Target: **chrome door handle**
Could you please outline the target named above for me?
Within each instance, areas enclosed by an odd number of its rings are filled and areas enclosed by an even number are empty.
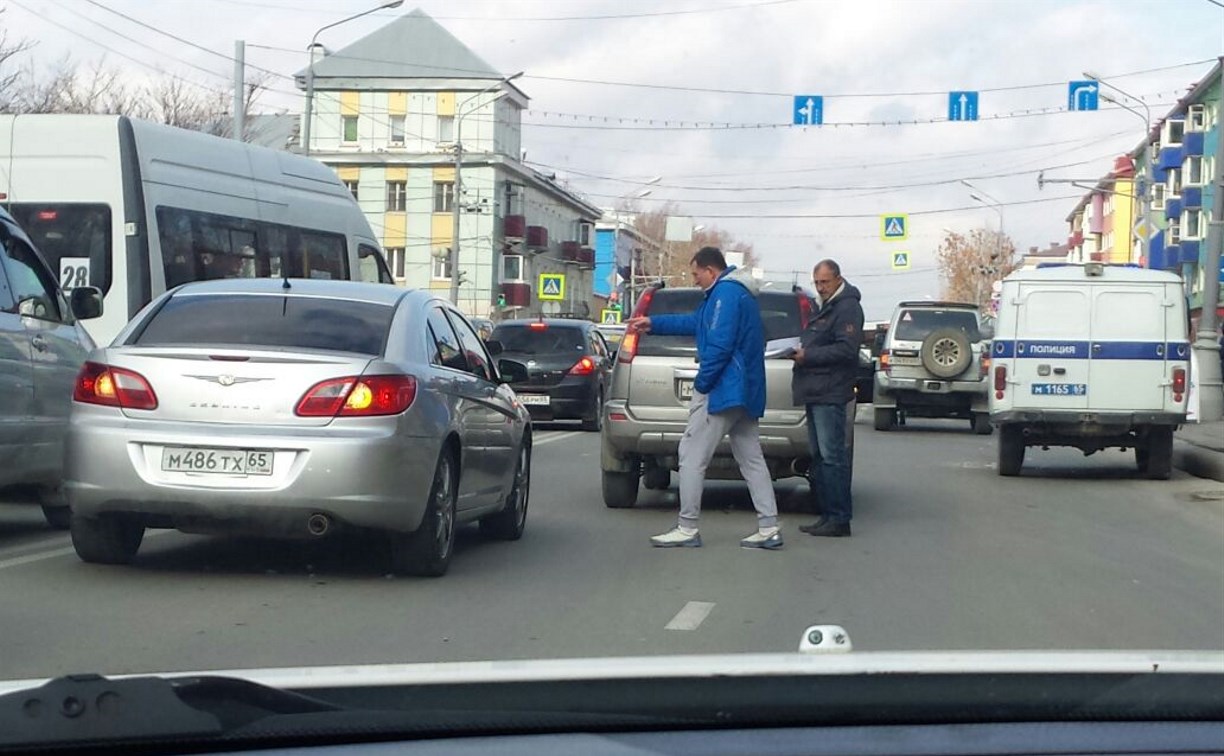
[[[41,334],[33,336],[30,340],[32,347],[40,352],[48,350],[48,344],[45,338]]]

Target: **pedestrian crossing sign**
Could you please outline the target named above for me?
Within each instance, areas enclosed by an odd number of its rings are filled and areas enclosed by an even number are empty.
[[[903,240],[908,239],[908,216],[904,214],[890,214],[880,216],[881,220],[881,239],[886,241]]]
[[[910,268],[910,253],[906,251],[892,253],[892,270],[906,270]]]
[[[601,309],[601,324],[618,324],[621,322],[622,312],[618,309]]]
[[[544,301],[562,301],[565,297],[565,274],[556,274],[544,273],[539,276],[538,290],[537,295],[539,300]]]

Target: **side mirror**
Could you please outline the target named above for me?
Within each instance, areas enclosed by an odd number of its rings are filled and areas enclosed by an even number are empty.
[[[18,314],[23,317],[46,318],[46,303],[41,299],[37,297],[31,297],[21,300],[18,304]]]
[[[74,317],[79,320],[86,320],[100,317],[103,313],[103,295],[99,288],[90,286],[72,288],[69,298],[70,308]]]
[[[504,346],[500,341],[496,340],[485,340],[485,346],[491,356],[496,356],[504,352]]]
[[[526,365],[515,360],[506,359],[498,360],[498,368],[502,383],[522,383],[529,380],[529,372]]]

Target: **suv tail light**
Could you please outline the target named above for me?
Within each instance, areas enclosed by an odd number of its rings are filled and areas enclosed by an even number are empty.
[[[658,287],[656,286],[648,289],[641,295],[632,312],[631,317],[639,317],[647,314],[654,294]]]
[[[568,371],[569,375],[584,376],[592,374],[595,370],[595,362],[588,356],[584,356]]]
[[[994,387],[997,399],[1002,399],[1007,386],[1007,369],[1006,365],[999,365],[994,367]]]
[[[799,307],[801,328],[805,329],[810,322],[813,312],[813,305],[811,299],[801,290],[796,292],[799,302]]]
[[[74,387],[73,398],[76,402],[129,409],[152,410],[157,408],[158,400],[151,386],[143,376],[135,372],[94,362],[86,362],[79,371]]]
[[[989,355],[982,355],[980,358],[980,364],[979,379],[985,379],[990,373],[992,359]]]
[[[623,363],[631,363],[635,356],[639,345],[640,335],[638,332],[627,332],[621,342],[618,352],[618,362]]]
[[[311,387],[302,398],[295,409],[295,415],[302,417],[317,417],[382,416],[399,414],[407,410],[414,402],[417,390],[417,382],[414,377],[403,375],[376,375],[372,376],[354,376],[325,380]]]
[[[880,364],[880,368],[887,373],[889,373],[891,369],[891,362],[890,351],[887,349],[881,349],[879,356]]]
[[[1174,369],[1172,377],[1172,389],[1175,401],[1181,402],[1185,393],[1187,374],[1184,368],[1179,367]]]

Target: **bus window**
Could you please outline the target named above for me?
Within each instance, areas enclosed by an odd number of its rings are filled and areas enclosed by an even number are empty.
[[[359,244],[360,281],[394,284],[394,280],[380,251],[375,247],[365,244]]]
[[[17,223],[24,229],[58,277],[61,288],[66,291],[78,286],[92,285],[107,293],[110,289],[112,270],[111,256],[112,232],[110,207],[104,204],[70,204],[14,203],[9,209]]]
[[[347,266],[346,241],[344,236],[311,231],[301,231],[299,234],[302,253],[302,267],[301,276],[307,278],[329,279],[336,280],[349,278]]]

